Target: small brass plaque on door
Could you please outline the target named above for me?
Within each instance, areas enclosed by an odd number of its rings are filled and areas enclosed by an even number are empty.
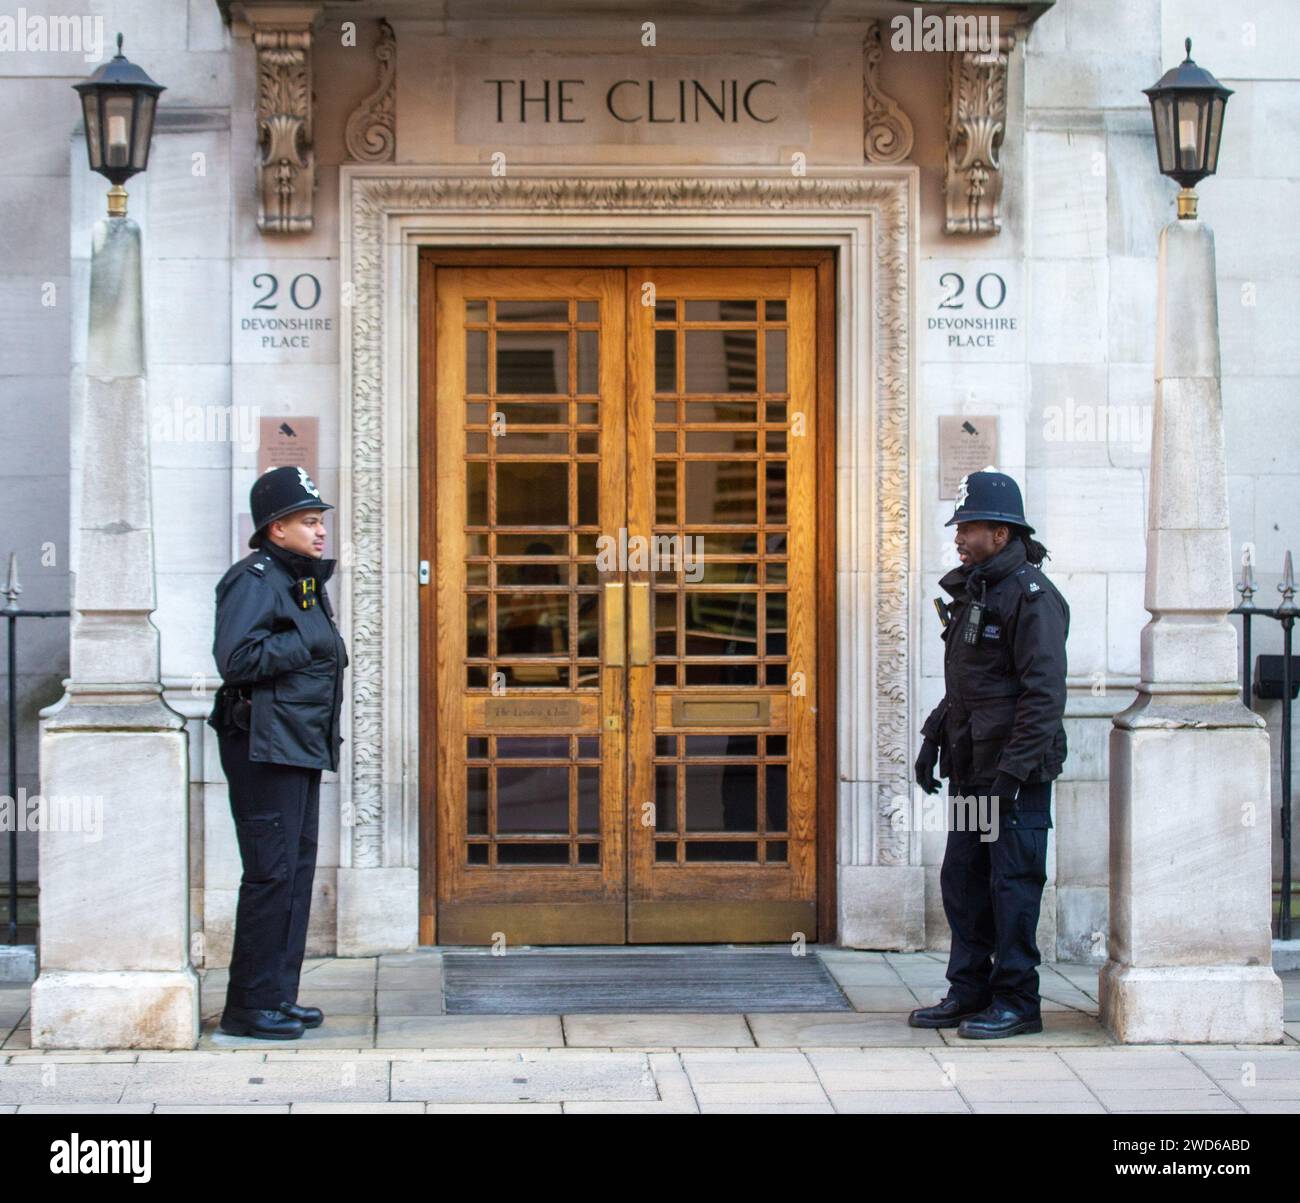
[[[768,694],[743,697],[702,697],[674,696],[672,700],[672,722],[674,726],[769,726],[771,721],[771,700]]]
[[[483,725],[490,727],[575,727],[581,722],[579,699],[509,698],[489,698],[484,702]]]

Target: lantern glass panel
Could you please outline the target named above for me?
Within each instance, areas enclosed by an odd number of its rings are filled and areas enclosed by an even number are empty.
[[[1174,103],[1174,141],[1175,153],[1174,166],[1181,172],[1195,172],[1197,167],[1196,150],[1196,112],[1191,103],[1180,96]]]
[[[1207,145],[1207,153],[1206,168],[1209,173],[1217,172],[1217,163],[1226,98],[1220,96],[1216,96],[1211,99],[1210,106],[1210,121]]]
[[[1195,111],[1195,126],[1197,138],[1196,159],[1197,169],[1204,172],[1208,151],[1208,142],[1207,138],[1210,124],[1210,104],[1211,98],[1209,94],[1202,94],[1193,97],[1192,101]]]
[[[1157,143],[1159,166],[1162,174],[1168,174],[1176,168],[1174,129],[1174,104],[1172,98],[1162,97],[1156,100],[1152,106],[1154,127]]]
[[[143,92],[138,95],[136,110],[136,121],[134,133],[134,144],[131,157],[131,164],[137,171],[144,171],[147,167],[156,100],[156,96],[150,93]]]
[[[131,130],[133,111],[133,99],[130,93],[109,93],[104,98],[104,114],[106,138],[106,167],[126,167],[129,163]]]
[[[97,94],[92,92],[82,96],[86,138],[91,169],[97,171],[102,167],[102,155],[99,101]]]

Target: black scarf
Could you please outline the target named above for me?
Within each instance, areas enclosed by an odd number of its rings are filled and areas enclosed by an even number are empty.
[[[994,584],[1002,580],[1026,562],[1026,551],[1022,539],[1014,538],[1003,549],[982,562],[960,565],[941,578],[939,583],[954,599],[961,600],[968,595],[981,595],[985,585]]]
[[[337,560],[319,558],[295,552],[276,544],[268,538],[263,541],[262,550],[272,555],[283,564],[295,581],[307,577],[315,577],[317,590],[331,577]]]

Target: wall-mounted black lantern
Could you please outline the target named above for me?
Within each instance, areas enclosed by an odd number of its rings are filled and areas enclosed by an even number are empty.
[[[1166,72],[1156,84],[1143,90],[1151,104],[1160,171],[1178,182],[1182,189],[1178,197],[1178,218],[1195,219],[1197,194],[1192,189],[1200,179],[1216,172],[1226,101],[1232,90],[1221,85],[1212,74],[1195,64],[1190,56],[1191,38],[1185,40],[1187,58],[1176,67]]]
[[[122,53],[122,36],[117,35],[117,54],[86,80],[73,86],[80,95],[83,108],[86,140],[90,167],[107,178],[113,186],[108,192],[108,212],[111,217],[125,216],[127,194],[122,184],[132,176],[146,169],[158,95],[166,88],[151,79],[141,68],[129,62]]]

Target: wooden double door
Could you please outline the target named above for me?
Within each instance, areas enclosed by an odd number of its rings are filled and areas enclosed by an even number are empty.
[[[819,651],[819,539],[818,470],[817,270],[798,266],[451,266],[426,262],[423,272],[422,552],[432,565],[422,598],[423,849],[437,867],[423,875],[421,938],[443,944],[547,944],[781,941],[817,938]]]

